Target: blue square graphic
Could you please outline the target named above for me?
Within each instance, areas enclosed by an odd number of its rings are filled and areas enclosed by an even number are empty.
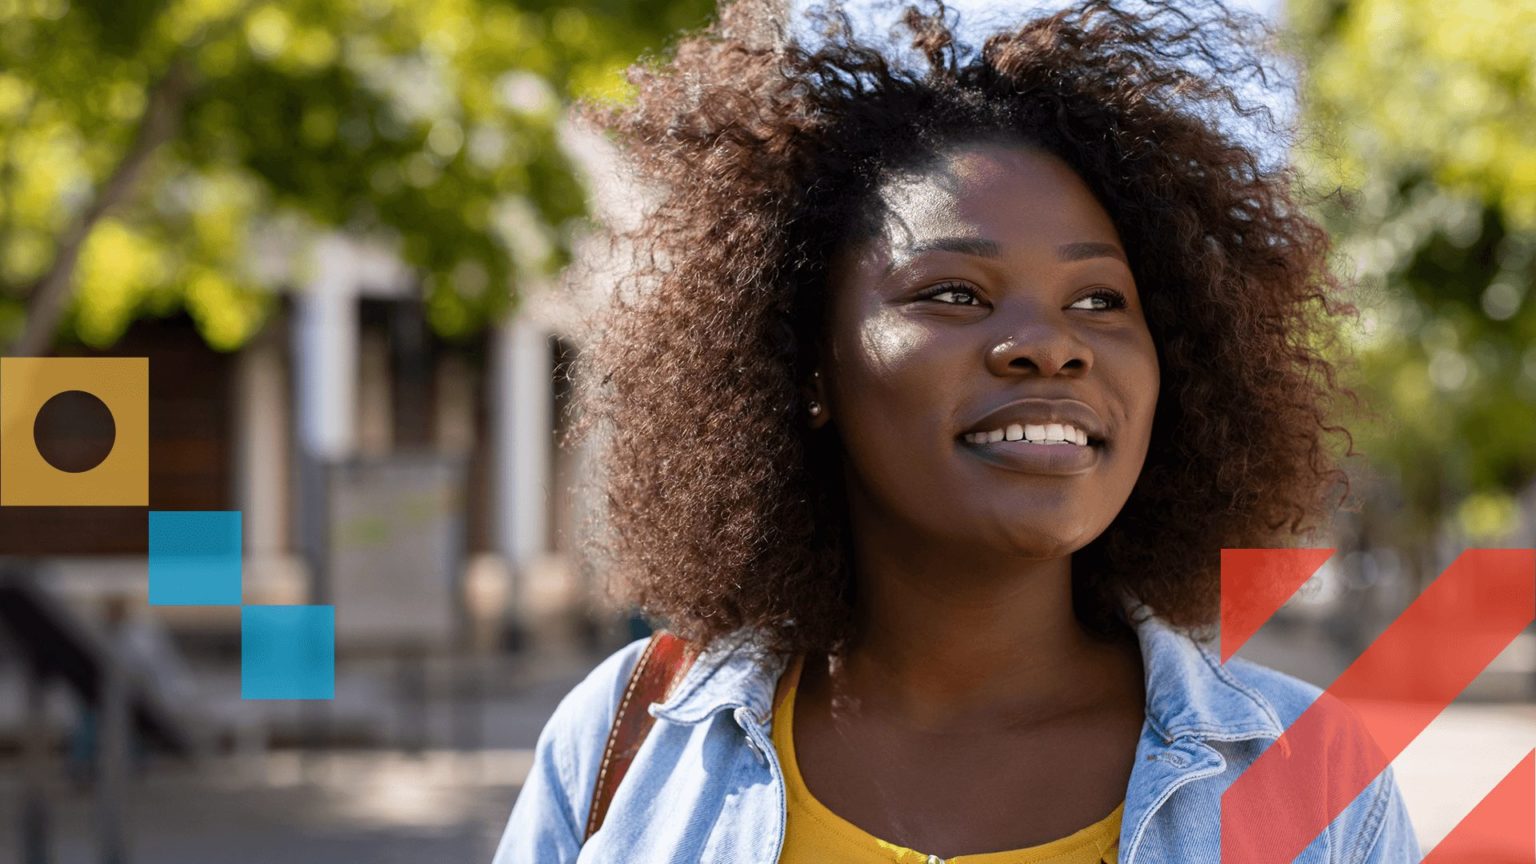
[[[149,604],[154,605],[237,605],[241,604],[242,528],[240,511],[151,511],[149,515]]]
[[[241,692],[244,699],[334,699],[334,607],[327,605],[270,605],[266,606],[244,606],[241,611],[242,649]]]

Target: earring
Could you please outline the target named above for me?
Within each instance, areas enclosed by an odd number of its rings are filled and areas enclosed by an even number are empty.
[[[811,401],[808,406],[808,411],[812,417],[819,416],[822,410],[822,406],[816,401]]]

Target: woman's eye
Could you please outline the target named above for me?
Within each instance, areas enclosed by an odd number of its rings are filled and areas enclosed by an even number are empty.
[[[1090,308],[1095,311],[1105,311],[1127,307],[1127,302],[1124,294],[1111,289],[1100,289],[1073,303],[1070,308]],[[1083,307],[1079,304],[1092,301],[1098,301],[1100,305],[1094,305],[1090,307]]]
[[[978,305],[980,301],[978,296],[974,290],[966,286],[955,284],[939,285],[934,289],[922,295],[921,299],[937,300],[939,302],[951,305]],[[961,300],[947,299],[940,299],[953,297],[966,298]]]

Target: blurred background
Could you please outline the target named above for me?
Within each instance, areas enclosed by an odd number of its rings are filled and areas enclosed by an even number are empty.
[[[12,507],[0,511],[0,862],[489,861],[548,712],[596,661],[645,629],[607,600],[571,556],[590,505],[575,489],[593,454],[556,447],[570,387],[562,371],[581,349],[580,318],[603,294],[551,292],[564,267],[583,256],[588,216],[622,216],[627,198],[603,141],[567,122],[573,98],[625,99],[623,67],[712,15],[713,0],[0,0],[0,353],[150,358],[150,509],[242,512],[244,602],[337,605],[335,700],[242,701],[238,609],[148,606],[145,508]],[[1258,94],[1302,130],[1294,140],[1258,142],[1268,157],[1294,160],[1363,295],[1347,347],[1360,360],[1348,381],[1375,415],[1355,424],[1357,510],[1338,513],[1331,543],[1340,550],[1242,653],[1325,686],[1465,547],[1536,547],[1536,80],[1536,0],[1247,0],[1238,4],[1279,26],[1300,99]],[[1424,844],[1433,844],[1536,744],[1536,633],[1527,630],[1395,764]],[[52,428],[59,447],[90,449],[111,433],[64,405]],[[954,5],[976,22],[1019,5],[969,1]]]

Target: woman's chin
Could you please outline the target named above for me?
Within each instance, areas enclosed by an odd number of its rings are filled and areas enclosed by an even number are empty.
[[[1021,559],[1039,561],[1051,560],[1067,557],[1084,547],[1092,540],[1092,536],[1073,530],[1049,531],[1040,529],[1047,526],[1034,526],[1033,530],[1026,532],[1012,532],[999,545],[999,549]]]

